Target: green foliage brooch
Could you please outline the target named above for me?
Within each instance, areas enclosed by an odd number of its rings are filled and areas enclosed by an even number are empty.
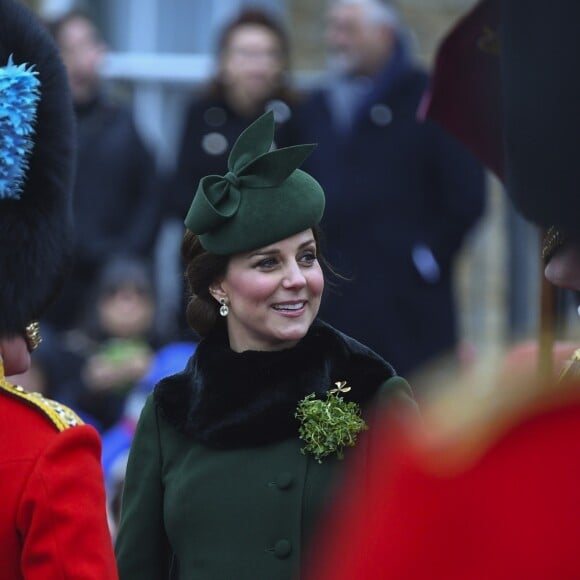
[[[351,387],[346,385],[346,381],[338,381],[335,388],[329,390],[325,400],[317,399],[314,393],[307,396],[299,402],[295,416],[301,423],[299,430],[299,436],[306,444],[300,451],[312,453],[320,464],[323,458],[335,452],[340,460],[344,457],[344,448],[355,446],[358,434],[368,428],[361,415],[360,407],[355,402],[346,402],[340,393],[350,392]]]

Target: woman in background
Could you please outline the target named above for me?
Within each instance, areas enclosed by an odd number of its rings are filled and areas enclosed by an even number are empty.
[[[189,105],[186,115],[174,174],[170,180],[167,195],[166,216],[182,221],[190,206],[192,189],[206,175],[222,173],[234,142],[245,128],[267,110],[274,111],[276,123],[276,146],[286,146],[298,142],[293,112],[300,96],[289,84],[290,56],[289,39],[282,23],[269,12],[256,8],[243,10],[222,29],[217,41],[215,75]],[[185,307],[186,291],[184,286],[182,294],[182,307],[178,309],[176,324],[179,336],[191,341],[191,329],[187,327],[181,313]]]
[[[289,40],[283,25],[269,12],[258,9],[246,9],[224,27],[217,41],[217,72],[199,96],[191,103],[187,112],[177,163],[175,179],[170,192],[170,212],[182,220],[190,205],[192,188],[206,175],[220,174],[225,166],[234,141],[245,128],[267,110],[273,110],[275,115],[277,144],[283,146],[295,143],[293,124],[293,108],[299,98],[297,93],[289,84],[290,53]]]

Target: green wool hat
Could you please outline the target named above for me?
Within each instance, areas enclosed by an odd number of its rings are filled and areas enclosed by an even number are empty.
[[[201,179],[185,221],[186,228],[199,236],[201,244],[208,252],[221,255],[228,255],[256,249],[291,236],[314,226],[320,222],[324,209],[325,201],[323,189],[313,177],[298,168],[316,145],[299,145],[270,151],[274,136],[274,114],[268,111],[242,132],[233,147],[228,159],[228,172],[225,176],[209,175]]]

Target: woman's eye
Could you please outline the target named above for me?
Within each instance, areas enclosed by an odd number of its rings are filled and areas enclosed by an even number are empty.
[[[317,257],[314,251],[307,251],[301,256],[300,261],[304,263],[310,264],[316,261]]]
[[[266,258],[260,261],[255,265],[259,268],[268,269],[268,268],[272,268],[276,266],[277,262],[275,258]]]

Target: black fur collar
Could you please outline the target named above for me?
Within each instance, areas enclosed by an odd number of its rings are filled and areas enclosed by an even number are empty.
[[[321,397],[339,380],[345,380],[353,388],[344,399],[356,401],[362,406],[373,396],[382,382],[395,375],[394,369],[373,351],[321,321],[315,321],[308,333],[294,348],[274,352],[252,351],[237,353],[230,350],[225,333],[217,332],[201,341],[184,372],[163,379],[155,388],[154,398],[161,414],[180,431],[211,447],[227,449],[268,444],[297,435],[298,423],[294,416],[298,401],[314,391]]]

